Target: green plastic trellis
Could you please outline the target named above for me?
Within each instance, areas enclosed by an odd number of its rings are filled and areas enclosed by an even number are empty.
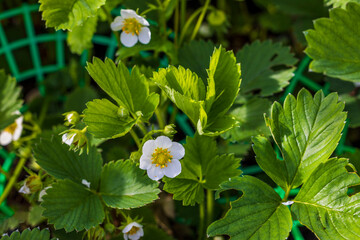
[[[53,33],[35,34],[35,32],[31,16],[31,12],[38,12],[39,4],[29,5],[24,3],[21,7],[0,13],[0,56],[4,54],[8,64],[12,75],[20,82],[32,78],[36,79],[39,90],[42,95],[46,95],[46,90],[42,84],[46,74],[57,71],[65,67],[65,56],[64,52],[65,48],[66,33],[62,31],[57,31]],[[280,101],[284,100],[287,94],[292,93],[299,83],[314,91],[322,89],[325,94],[329,93],[329,82],[322,86],[314,82],[303,74],[311,60],[306,56],[300,63],[296,72]],[[1,23],[3,20],[13,17],[23,17],[27,36],[26,38],[18,40],[12,42],[8,42],[5,32]],[[22,47],[29,47],[34,68],[20,73],[13,51]],[[43,66],[38,47],[38,43],[55,42],[56,60],[55,64]],[[110,58],[114,57],[117,46],[117,42],[114,35],[108,36],[95,35],[92,40],[94,44],[102,45],[107,47],[105,55]],[[176,117],[177,122],[186,135],[193,135],[194,132],[186,116],[179,113]],[[15,153],[8,153],[3,147],[0,151],[0,158],[5,159],[2,168],[8,173],[15,158]],[[348,123],[344,129],[342,137],[336,150],[337,155],[346,152],[354,152],[355,148],[345,145],[345,141],[348,128]],[[292,234],[295,240],[304,240],[299,229],[301,225],[298,221],[294,221],[293,225]],[[9,217],[14,214],[13,210],[6,205],[6,200],[0,206],[0,210],[5,216]],[[263,171],[257,166],[251,166],[243,169],[244,174],[255,174]],[[0,195],[2,194],[6,183],[6,179],[4,175],[0,173]],[[89,54],[85,50],[80,59],[81,66],[85,66]],[[278,186],[275,190],[281,195],[285,194]],[[298,189],[293,189],[290,194],[293,196],[297,194]],[[118,14],[118,9],[112,12],[114,15]],[[229,199],[220,199],[220,202],[225,202]],[[169,109],[170,114],[173,109]]]

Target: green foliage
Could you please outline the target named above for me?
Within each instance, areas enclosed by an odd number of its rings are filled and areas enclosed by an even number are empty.
[[[321,72],[329,76],[351,81],[358,81],[360,74],[360,65],[359,48],[357,35],[360,30],[360,4],[354,3],[347,3],[346,10],[339,8],[332,9],[330,12],[330,18],[322,18],[314,21],[314,26],[315,30],[308,30],[305,34],[308,45],[307,49],[305,51],[313,60],[310,65],[310,70],[317,72]]]
[[[294,188],[302,184],[313,170],[322,162],[326,161],[334,151],[341,136],[341,132],[345,124],[346,114],[343,110],[345,105],[338,101],[337,93],[332,93],[325,97],[322,91],[317,92],[313,98],[307,90],[303,89],[298,94],[297,99],[291,95],[286,97],[283,108],[277,101],[272,105],[270,118],[266,116],[266,122],[269,127],[274,140],[279,148],[284,161],[277,160],[268,140],[259,138],[254,138],[254,150],[257,156],[256,160],[260,167],[280,186],[286,191],[290,186]],[[282,176],[281,181],[274,176]]]
[[[84,21],[83,25],[75,26],[72,30],[72,31],[68,33],[67,42],[70,48],[71,52],[80,55],[84,50],[92,48],[92,43],[91,41],[94,34],[96,30],[97,22],[98,19],[97,16],[93,16],[95,17],[90,17]]]
[[[232,128],[237,123],[235,119],[228,115],[225,115],[234,102],[240,87],[240,66],[236,64],[236,60],[232,52],[227,52],[222,47],[215,49],[211,58],[208,71],[207,88],[201,79],[194,73],[181,67],[177,68],[171,66],[166,69],[160,69],[158,73],[154,73],[154,80],[159,86],[176,105],[180,109],[186,114],[197,128],[198,132],[202,135],[216,136]]]
[[[331,4],[334,8],[338,7],[345,8],[348,2],[355,2],[360,3],[360,1],[358,0],[324,0],[324,1],[327,6],[331,6]]]
[[[121,161],[111,162],[105,165],[101,174],[101,178],[100,193],[106,205],[115,208],[122,208],[120,209],[139,207],[147,204],[158,198],[157,195],[160,191],[157,187],[158,183],[149,179],[146,175],[144,175],[142,170],[134,164],[129,161]]]
[[[115,100],[118,106],[105,99],[99,100],[88,103],[87,107],[84,111],[85,116],[84,121],[89,127],[89,132],[98,138],[102,138],[117,137],[125,135],[139,119],[146,121],[152,116],[159,103],[159,94],[149,92],[149,85],[145,76],[141,74],[137,67],[133,67],[130,74],[125,65],[121,62],[116,66],[114,62],[107,58],[104,62],[97,58],[93,58],[93,63],[88,63],[87,69],[89,73],[99,86],[111,97]],[[123,108],[130,113],[129,117],[120,116],[118,113],[119,107]]]
[[[86,25],[86,20],[90,17],[95,17],[99,8],[105,4],[106,0],[39,0],[40,4],[40,11],[42,11],[42,17],[46,22],[46,27],[53,27],[57,30],[61,29],[64,30],[73,30],[79,26],[90,27]]]
[[[187,137],[185,146],[184,144],[186,154],[184,158],[181,162],[182,168],[180,175],[175,178],[164,178],[165,185],[164,186],[164,190],[174,194],[173,198],[176,200],[182,200],[184,205],[195,205],[195,203],[201,203],[204,198],[204,189],[208,189],[211,190],[219,188],[220,183],[232,177],[240,175],[241,171],[238,169],[240,160],[238,159],[232,154],[217,155],[217,148],[215,140],[209,137],[195,134],[194,138]]]
[[[167,234],[162,230],[155,225],[151,225],[147,224],[144,227],[144,236],[140,239],[145,240],[160,240],[158,239],[165,240],[174,240],[174,238],[173,238]]]
[[[20,94],[20,88],[16,86],[16,79],[6,75],[4,70],[0,70],[0,130],[6,127],[15,121],[15,119],[19,116],[16,114],[14,114],[15,111],[20,109],[23,101],[18,99]]]
[[[40,230],[36,228],[32,230],[28,229],[24,230],[22,233],[18,232],[14,232],[9,236],[5,236],[1,237],[1,240],[49,240],[50,238],[50,234],[49,230],[46,229]]]
[[[101,201],[100,197],[84,185],[76,183],[68,179],[60,180],[53,184],[52,183],[52,188],[47,189],[47,194],[43,196],[43,201],[42,205],[45,209],[43,215],[48,218],[49,223],[54,224],[55,229],[63,228],[68,232],[75,230],[80,231],[84,229],[88,229],[99,224],[104,220],[105,216],[104,210]]]
[[[360,185],[360,177],[355,173],[349,173],[345,168],[349,162],[344,159],[339,159],[333,158],[319,165],[313,172],[309,178],[304,184],[300,191],[294,200],[294,203],[291,209],[299,221],[310,229],[321,239],[358,239],[360,235],[360,217],[359,213],[360,207],[360,193],[349,197],[347,194],[348,187],[358,185]]]
[[[94,88],[93,88],[89,86],[84,86],[86,87],[81,87],[77,88],[67,96],[66,100],[64,104],[64,111],[68,112],[71,111],[81,112],[85,109],[86,105],[87,102],[92,100],[98,97],[98,95]]]
[[[244,194],[237,200],[231,203],[231,207],[225,216],[225,217],[211,224],[208,228],[207,232],[209,236],[224,234],[230,235],[232,239],[237,240],[260,239],[286,239],[292,227],[292,223],[291,214],[287,206],[286,206],[281,203],[281,199],[273,189],[268,185],[254,177],[250,176],[232,178],[228,181],[221,184],[220,189],[216,194],[217,198],[221,192],[230,189],[241,190]]]
[[[284,87],[288,85],[290,80],[293,76],[294,67],[284,68],[281,70],[273,70],[273,68],[281,66],[292,66],[298,61],[291,52],[289,47],[285,47],[278,43],[273,43],[269,40],[262,42],[256,41],[249,45],[245,45],[236,55],[237,62],[241,62],[242,82],[241,88],[242,88],[241,94],[245,94],[255,90],[260,90],[260,95],[264,96],[268,96],[281,91]]]

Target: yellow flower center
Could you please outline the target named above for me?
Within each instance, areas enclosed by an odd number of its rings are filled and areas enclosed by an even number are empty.
[[[133,226],[128,233],[130,235],[136,234],[136,232],[141,228],[134,226]]]
[[[4,131],[8,132],[13,135],[17,127],[17,123],[15,122],[13,123],[4,129]]]
[[[129,34],[130,32],[132,35],[136,34],[138,36],[142,26],[136,18],[126,18],[123,23],[124,25],[122,29],[125,33]]]
[[[166,149],[160,148],[156,148],[153,154],[152,155],[152,164],[156,164],[156,167],[160,166],[162,168],[167,167],[167,163],[170,163],[173,156],[171,155],[169,150],[165,148]]]

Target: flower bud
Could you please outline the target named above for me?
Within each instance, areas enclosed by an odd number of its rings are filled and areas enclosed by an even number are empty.
[[[113,233],[115,230],[116,229],[114,225],[110,223],[106,223],[104,227],[107,232]]]
[[[25,184],[28,189],[29,189],[31,193],[33,193],[37,192],[41,190],[43,186],[41,179],[38,175],[31,175],[25,180]]]
[[[69,111],[71,112],[67,112],[63,114],[65,117],[64,121],[65,121],[64,125],[67,126],[74,125],[80,121],[80,115],[75,111]]]
[[[129,112],[128,109],[122,106],[121,105],[118,109],[118,112],[117,113],[120,118],[127,118],[129,116]]]
[[[88,230],[85,234],[88,234],[90,240],[91,239],[96,240],[100,240],[105,239],[105,233],[104,229],[100,226],[99,225],[97,226],[92,228]]]
[[[171,137],[178,132],[175,130],[175,125],[173,124],[169,124],[171,125],[166,125],[164,129],[164,133],[166,136]]]
[[[86,134],[86,130],[87,128],[86,126],[83,130],[73,129],[71,129],[61,133],[62,135],[63,133],[62,139],[63,143],[64,143],[70,146],[70,150],[74,150],[75,152],[78,150],[80,150],[80,155],[82,154],[83,150],[87,145],[88,141]]]

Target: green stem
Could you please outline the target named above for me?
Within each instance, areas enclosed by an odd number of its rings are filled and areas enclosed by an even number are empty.
[[[49,106],[50,100],[48,97],[45,97],[44,101],[44,105],[43,103],[40,114],[38,120],[38,126],[41,126],[44,120]]]
[[[195,27],[193,31],[192,35],[190,39],[191,40],[195,39],[195,38],[202,23],[208,8],[210,1],[211,0],[206,0],[205,5],[202,10],[201,15],[199,17]]]
[[[184,25],[184,26],[181,31],[179,43],[179,46],[181,46],[187,33],[187,31],[191,24],[195,19],[197,16],[198,15],[201,13],[202,9],[203,8],[200,8],[198,9],[192,14]]]
[[[140,149],[141,145],[139,137],[137,135],[134,130],[132,130],[131,128],[130,133],[138,148]]]
[[[186,1],[188,0],[179,0],[181,1],[180,12],[180,27],[182,30],[185,24],[186,12]]]
[[[177,46],[178,40],[179,24],[179,1],[181,0],[176,0],[175,14],[174,17],[174,29],[175,35],[174,42],[175,48],[178,48],[178,44]]]
[[[178,108],[174,105],[173,106],[173,110],[170,117],[169,124],[174,124],[176,120],[176,117],[178,112]]]
[[[289,195],[291,190],[291,186],[289,186],[286,191],[285,194],[284,199],[283,197],[282,201],[287,201]]]
[[[166,124],[162,115],[158,107],[155,111],[155,114],[157,118],[159,125],[160,129],[164,129]]]
[[[110,12],[106,9],[105,5],[104,4],[101,8],[106,15],[107,19],[110,25],[113,21],[113,18]],[[118,43],[119,48],[122,45],[120,40],[120,36],[118,32],[117,31],[113,31],[114,34]]]
[[[20,158],[20,159],[14,171],[7,184],[3,193],[0,198],[0,206],[5,199],[6,199],[10,192],[12,188],[16,182],[20,174],[23,167],[26,162],[26,158]]]
[[[206,226],[208,226],[212,223],[213,219],[214,200],[214,192],[211,190],[206,190],[207,192],[207,222]]]
[[[10,177],[9,173],[7,172],[0,166],[0,173],[4,175],[6,178],[7,179],[11,178]]]
[[[167,36],[166,31],[167,26],[166,25],[165,10],[164,6],[160,0],[157,0],[157,1],[159,8],[159,19],[160,29],[160,33],[163,39],[166,39]]]
[[[139,122],[137,125],[140,129],[145,136],[147,133],[148,133],[146,128],[142,122]]]
[[[204,227],[205,217],[205,203],[204,201],[199,204],[199,225],[198,240],[203,240],[205,225]]]

